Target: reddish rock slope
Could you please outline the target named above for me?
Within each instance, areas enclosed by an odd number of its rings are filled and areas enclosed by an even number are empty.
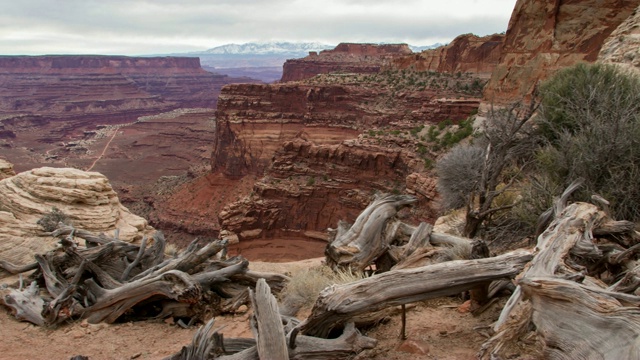
[[[497,34],[481,37],[471,34],[465,34],[457,37],[449,44],[435,49],[426,50],[417,54],[398,57],[393,60],[391,66],[395,68],[405,69],[410,67],[420,71],[432,71],[444,73],[472,73],[476,76],[483,78],[489,78],[500,59],[504,35]]]
[[[385,45],[368,44],[340,43],[335,49],[329,50],[324,50],[319,53],[311,52],[306,58],[287,60],[283,66],[283,73],[281,82],[296,81],[307,79],[319,74],[325,74],[334,72],[355,73],[363,73],[367,74],[376,73],[381,69],[381,67],[395,57],[412,53],[407,44],[383,44]]]
[[[560,0],[540,1],[518,0],[510,20],[499,64],[493,73],[490,81],[485,88],[484,98],[486,102],[499,104],[511,102],[530,95],[537,82],[544,79],[557,70],[582,61],[591,62],[595,61],[605,39],[625,20],[638,5],[638,0],[582,0],[564,1]]]

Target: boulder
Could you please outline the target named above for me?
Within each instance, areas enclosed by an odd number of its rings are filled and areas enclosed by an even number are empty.
[[[120,203],[117,195],[104,175],[96,172],[87,172],[71,168],[56,168],[45,167],[23,172],[14,176],[0,180],[0,259],[20,265],[32,262],[34,253],[43,253],[49,250],[57,240],[49,235],[42,226],[37,224],[38,220],[55,208],[67,215],[69,220],[73,226],[95,233],[112,233],[119,228],[119,239],[131,242],[141,240],[144,235],[150,234],[153,230],[144,219],[133,214]]]

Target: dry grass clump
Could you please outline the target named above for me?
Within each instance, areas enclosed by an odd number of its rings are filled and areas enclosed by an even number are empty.
[[[295,314],[299,309],[306,308],[310,308],[315,302],[320,292],[327,287],[336,284],[344,284],[362,279],[366,276],[360,272],[355,272],[348,270],[337,270],[335,272],[325,265],[315,267],[300,269],[291,275],[291,279],[281,293],[280,296],[283,307],[288,313]]]

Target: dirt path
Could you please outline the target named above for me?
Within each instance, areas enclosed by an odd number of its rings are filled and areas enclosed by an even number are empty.
[[[96,164],[105,154],[109,146],[117,134],[120,128],[118,127],[114,129],[114,132],[104,147],[101,153],[93,162],[90,167],[89,167],[84,171],[91,171]]]

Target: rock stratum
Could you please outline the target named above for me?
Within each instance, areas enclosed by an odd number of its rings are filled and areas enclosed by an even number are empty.
[[[488,79],[499,62],[502,51],[504,39],[504,35],[500,34],[496,34],[480,37],[473,34],[464,34],[455,38],[450,44],[433,49],[423,51],[417,54],[397,57],[392,60],[391,67],[400,69],[413,68],[420,71],[432,71],[442,73],[472,73],[476,76],[481,78]]]
[[[319,74],[325,74],[337,72],[370,74],[379,72],[381,68],[394,58],[403,55],[411,54],[412,52],[407,44],[384,44],[380,45],[374,44],[342,43],[333,49],[316,52],[310,52],[308,56],[300,59],[290,59],[285,62],[283,66],[283,71],[281,82],[296,81],[304,80]]]
[[[34,254],[46,252],[58,241],[47,234],[41,226],[37,224],[38,220],[51,212],[54,207],[65,213],[74,226],[96,233],[112,233],[118,228],[120,239],[126,241],[140,241],[144,235],[150,235],[153,230],[144,219],[131,213],[128,209],[121,205],[117,195],[104,175],[96,172],[89,172],[68,168],[51,168],[45,167],[31,170],[0,180],[0,245],[0,258],[16,264],[32,263]]]
[[[539,1],[517,0],[506,34],[499,63],[493,72],[491,78],[484,91],[485,103],[504,104],[530,97],[537,83],[547,78],[559,69],[581,62],[595,62],[605,41],[617,27],[627,20],[638,5],[638,1],[620,0]]]
[[[216,132],[210,174],[182,185],[167,201],[157,205],[152,215],[164,226],[180,227],[194,233],[218,232],[233,241],[276,239],[320,240],[326,237],[326,229],[339,221],[351,219],[361,211],[376,192],[414,192],[420,199],[421,209],[410,215],[417,219],[434,218],[435,183],[428,169],[434,156],[427,151],[427,128],[446,120],[454,124],[464,120],[478,108],[482,80],[469,73],[455,75],[408,69],[388,69],[374,74],[320,74],[310,79],[277,84],[233,84],[224,87],[218,100]]]

